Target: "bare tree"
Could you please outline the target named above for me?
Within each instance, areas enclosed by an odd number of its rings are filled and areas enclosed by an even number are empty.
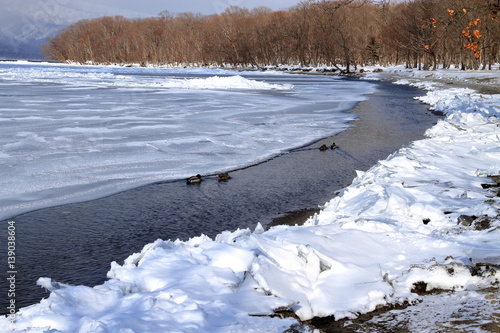
[[[395,3],[389,0],[374,2],[366,0],[304,0],[288,10],[275,12],[267,8],[246,9],[232,6],[219,15],[202,16],[189,13],[173,15],[166,11],[162,12],[156,17],[132,20],[121,17],[104,17],[92,20],[82,20],[60,31],[56,37],[49,39],[42,49],[48,58],[63,61],[103,63],[180,64],[248,66],[262,67],[266,65],[297,64],[304,66],[325,64],[336,67],[343,72],[348,72],[360,65],[380,63],[385,65],[404,63],[408,66],[426,69],[437,68],[438,64],[447,67],[454,64],[463,68],[491,68],[492,64],[499,61],[500,51],[500,21],[497,16],[500,11],[500,0],[417,0]]]

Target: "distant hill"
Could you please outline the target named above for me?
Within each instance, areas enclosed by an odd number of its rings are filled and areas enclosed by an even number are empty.
[[[41,46],[45,43],[45,39],[41,40],[37,40],[35,39],[24,42],[11,38],[7,38],[3,36],[0,39],[0,60],[40,60],[44,59],[44,56],[40,50]]]
[[[63,28],[82,19],[94,18],[106,15],[122,15],[127,16],[132,14],[101,5],[92,4],[81,0],[0,0],[0,60],[12,60],[16,59],[29,60],[41,60],[45,57],[40,50],[41,46],[47,41],[47,38],[56,36],[58,31]]]
[[[33,0],[12,1],[8,0],[1,0],[0,5],[2,8],[0,15],[0,20],[2,24],[0,27],[0,59],[15,59],[40,60],[44,57],[40,50],[41,45],[45,43],[47,38],[56,35],[60,29],[84,17],[83,13],[64,6],[69,2],[52,0],[47,1]]]

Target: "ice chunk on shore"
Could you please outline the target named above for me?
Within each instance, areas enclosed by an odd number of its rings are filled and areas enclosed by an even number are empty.
[[[192,89],[248,89],[265,90],[269,89],[282,90],[289,90],[293,89],[293,85],[289,84],[274,84],[245,78],[239,75],[233,76],[214,76],[206,78],[186,79],[181,80],[177,79],[166,80],[165,82],[158,82],[157,85],[164,87]]]

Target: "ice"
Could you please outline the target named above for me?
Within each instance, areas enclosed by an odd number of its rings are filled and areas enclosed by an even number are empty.
[[[375,90],[372,84],[342,80],[332,77],[299,76],[253,72],[224,71],[215,69],[165,69],[18,63],[0,63],[0,91],[2,103],[0,107],[0,219],[44,207],[93,199],[154,182],[186,178],[196,174],[211,174],[253,164],[290,149],[339,132],[349,127],[348,123],[355,115],[343,112]]]
[[[302,321],[317,316],[333,316],[337,318],[352,318],[371,311],[382,305],[408,302],[414,304],[421,298],[412,290],[418,285],[426,290],[443,289],[460,292],[448,298],[477,297],[479,303],[484,303],[475,291],[484,288],[498,288],[500,273],[492,267],[500,253],[498,241],[500,230],[500,200],[494,189],[484,189],[481,184],[493,182],[487,176],[500,174],[500,129],[498,122],[500,95],[481,95],[469,90],[465,92],[435,87],[422,99],[445,113],[446,117],[427,132],[427,137],[399,150],[367,171],[358,173],[357,179],[302,226],[277,226],[266,231],[258,224],[255,230],[226,231],[212,239],[202,235],[186,241],[160,240],[145,246],[141,252],[133,254],[122,264],[112,263],[107,282],[95,287],[71,286],[44,278],[39,279],[39,285],[51,291],[50,296],[38,304],[19,310],[12,327],[5,317],[0,319],[0,327],[9,327],[15,331],[114,332],[136,331],[145,332],[170,331],[193,332],[281,332],[298,323],[296,319],[268,315],[280,310],[291,309]],[[480,228],[474,222],[469,225],[458,222],[463,215],[487,218],[489,223]],[[418,330],[418,321],[412,321],[411,326]]]
[[[246,78],[233,72],[227,71],[223,72],[224,76],[215,75],[204,78],[174,77],[158,77],[158,70],[129,69],[117,68],[121,74],[115,74],[111,72],[104,72],[101,68],[94,72],[84,71],[76,71],[70,67],[47,67],[21,68],[18,64],[17,68],[0,68],[0,72],[4,80],[20,81],[27,80],[31,82],[49,83],[56,82],[67,85],[71,88],[76,88],[82,84],[90,84],[97,87],[156,87],[171,88],[194,89],[241,89],[264,90],[270,89],[285,90],[289,90],[293,89],[293,85],[289,84],[272,84]],[[191,75],[209,75],[221,72],[216,70],[181,71],[177,70],[170,70],[167,74],[164,70],[162,75],[178,75],[184,73]],[[151,74],[152,72],[156,75],[152,77],[143,77],[139,80],[131,75],[144,74]],[[253,73],[245,72],[248,76]],[[105,67],[109,70],[113,68]]]
[[[243,89],[264,90],[268,89],[285,90],[289,90],[293,89],[293,85],[287,84],[269,84],[269,83],[252,80],[247,79],[239,75],[227,77],[214,76],[201,79],[173,79],[153,82],[145,84],[131,84],[127,86],[150,87],[154,87],[156,86],[170,88],[199,89]],[[124,83],[116,83],[120,86]]]

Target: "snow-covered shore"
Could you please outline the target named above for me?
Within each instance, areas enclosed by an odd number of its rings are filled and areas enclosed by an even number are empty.
[[[419,76],[424,72],[397,71],[397,75],[407,76],[400,84],[417,84],[428,91],[421,101],[446,114],[446,118],[428,131],[425,139],[401,149],[366,172],[360,172],[354,182],[302,226],[279,226],[266,231],[258,226],[255,230],[226,231],[213,239],[203,236],[184,241],[159,240],[145,246],[141,253],[132,254],[122,265],[113,262],[106,283],[97,287],[69,286],[44,278],[39,280],[40,285],[52,291],[50,297],[38,304],[20,310],[11,326],[9,318],[0,318],[0,327],[20,331],[28,329],[33,332],[185,332],[281,332],[298,323],[297,319],[272,316],[276,311],[290,309],[302,320],[333,315],[336,319],[353,318],[387,304],[419,301],[414,288],[472,291],[489,287],[498,288],[500,274],[496,269],[500,263],[500,247],[498,240],[500,229],[500,200],[497,187],[482,186],[496,184],[490,176],[500,175],[500,95],[484,95],[467,88],[447,88],[436,81],[430,82]],[[464,85],[469,78],[450,72]],[[369,74],[369,78],[380,79],[388,72]],[[500,75],[497,71],[492,78],[500,83]]]

